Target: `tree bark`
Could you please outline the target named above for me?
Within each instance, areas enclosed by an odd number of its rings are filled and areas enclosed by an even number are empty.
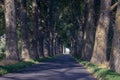
[[[48,1],[49,10],[48,14],[49,16],[48,20],[49,19],[48,25],[49,29],[49,41],[50,51],[49,52],[50,56],[54,56],[53,51],[53,31],[54,25],[53,14],[54,0],[49,0],[51,1]]]
[[[32,0],[32,6],[33,20],[33,32],[32,39],[33,37],[32,42],[31,55],[33,56],[30,56],[34,59],[39,58],[38,47],[39,44],[38,43],[39,38],[38,35],[39,37],[38,32],[39,28],[38,27],[38,9],[37,0]]]
[[[84,50],[86,37],[86,25],[88,24],[86,24],[88,20],[88,11],[89,9],[88,4],[88,0],[84,0],[84,11],[83,20],[82,31],[83,35],[82,33],[83,37],[82,35],[82,40],[81,53],[81,60],[83,58],[84,60]]]
[[[110,18],[110,14],[109,16],[110,12],[111,0],[101,0],[101,5],[100,16],[97,27],[95,37],[95,41],[93,55],[91,61],[92,62],[98,64],[103,64],[107,62],[106,55],[107,41],[107,37],[109,26]]]
[[[86,38],[84,43],[84,47],[83,50],[84,48],[82,55],[83,53],[82,57],[85,61],[86,60],[90,61],[92,56],[94,44],[95,30],[94,17],[94,0],[88,0],[87,4],[88,6],[88,18],[86,22],[86,29],[85,30],[86,34]]]
[[[40,57],[44,57],[44,47],[43,49],[44,41],[44,35],[42,30],[39,30],[39,53]]]
[[[29,45],[29,41],[28,32],[29,28],[28,30],[27,19],[27,13],[26,0],[20,0],[21,5],[20,12],[21,10],[20,17],[21,15],[20,19],[21,18],[20,22],[21,20],[21,37],[22,49],[21,56],[22,60],[26,60],[30,59]]]
[[[115,71],[120,73],[120,64],[119,66],[120,62],[120,4],[119,4],[117,8],[116,17],[115,25],[114,30],[114,34],[112,47],[112,51],[110,57],[110,69],[115,70]],[[120,0],[118,0],[119,2],[120,2]]]
[[[44,33],[43,29],[44,31],[41,18],[41,2],[42,1],[38,0],[38,18],[39,16],[38,21],[39,30],[38,33],[39,34],[38,37],[39,35],[38,40],[39,38],[38,43],[39,43],[38,46],[39,55],[40,57],[44,57],[44,52],[43,47],[44,43],[43,45],[44,41]]]
[[[80,59],[82,55],[81,52],[82,54],[83,44],[83,38],[84,34],[83,29],[83,19],[80,19],[78,16],[77,19],[78,25],[77,38],[77,53]]]
[[[16,16],[15,5],[15,1],[13,0],[6,0],[4,1],[5,5],[4,3],[5,7],[5,15],[6,29],[6,59],[11,60],[19,60],[18,44],[18,41],[16,29]]]

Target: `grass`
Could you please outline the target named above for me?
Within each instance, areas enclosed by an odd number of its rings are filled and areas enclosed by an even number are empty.
[[[114,71],[110,70],[106,68],[102,68],[99,66],[94,64],[87,61],[84,61],[76,58],[78,62],[87,68],[89,72],[93,74],[98,80],[120,80],[120,74]]]
[[[53,58],[55,57],[48,57],[39,59],[33,60],[31,60],[23,62],[16,62],[16,63],[3,66],[0,66],[0,76],[5,74],[14,72],[20,69],[25,68],[34,64],[36,64],[40,62],[42,62],[46,60],[48,60]]]

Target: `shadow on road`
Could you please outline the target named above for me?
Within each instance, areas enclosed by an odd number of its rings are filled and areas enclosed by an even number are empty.
[[[91,76],[86,70],[85,68],[80,65],[80,64],[76,62],[74,58],[73,58],[69,55],[64,55],[59,57],[58,57],[54,59],[50,60],[47,61],[39,64],[34,65],[28,68],[22,69],[14,73],[10,73],[5,75],[1,77],[0,76],[0,80],[97,80]]]

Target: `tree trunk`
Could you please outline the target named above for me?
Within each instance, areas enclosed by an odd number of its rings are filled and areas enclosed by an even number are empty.
[[[86,27],[88,19],[88,11],[89,9],[88,4],[88,0],[84,0],[84,12],[83,19],[82,32],[83,33],[82,36],[83,34],[82,38],[83,42],[82,40],[81,53],[81,60],[83,58],[84,60],[84,50],[86,37]]]
[[[62,54],[63,54],[63,49],[62,45],[63,45],[61,42],[60,37],[59,40],[59,53]]]
[[[84,49],[82,54],[83,54],[82,58],[85,60],[86,60],[90,61],[92,56],[94,44],[95,28],[94,19],[94,0],[88,0],[87,5],[88,3],[88,18],[86,22],[86,30],[85,28],[86,32],[85,30],[86,34],[86,38],[84,44],[84,48],[82,49]]]
[[[58,38],[56,36],[55,43],[55,54],[58,55],[59,55],[59,49]]]
[[[92,62],[98,64],[103,64],[107,62],[106,58],[106,54],[107,42],[107,37],[109,26],[110,18],[110,14],[109,16],[110,12],[111,0],[101,0],[101,5],[100,16],[97,27],[96,31],[95,40],[94,48],[93,55],[91,61]]]
[[[15,5],[15,1],[13,0],[5,0],[4,4],[5,2],[5,15],[6,29],[6,59],[11,60],[19,60],[18,45],[18,41],[16,29],[16,16]]]
[[[77,37],[77,53],[80,59],[82,55],[81,52],[82,54],[83,42],[83,35],[84,37],[83,30],[83,21],[79,19],[81,18],[77,17],[78,26]]]
[[[43,50],[44,40],[44,35],[42,30],[39,30],[39,53],[40,57],[44,57],[44,50],[43,52],[44,48]]]
[[[20,13],[21,18],[20,16],[21,20],[21,39],[22,47],[21,58],[24,60],[26,60],[30,59],[29,47],[29,43],[28,32],[29,28],[28,30],[27,19],[27,13],[26,8],[27,10],[26,4],[26,0],[20,0],[21,6],[21,10],[20,8],[21,14]]]
[[[116,24],[114,28],[114,34],[112,47],[112,51],[110,57],[110,67],[112,70],[116,70],[115,71],[120,73],[120,4],[119,4],[117,9],[116,16],[116,22],[115,20]],[[120,0],[117,0],[119,1],[120,1]]]
[[[50,51],[49,38],[49,34],[48,25],[46,24],[46,27],[44,31],[44,38],[43,43],[44,55],[45,57],[50,56]],[[46,21],[47,24],[48,21]]]
[[[53,55],[56,55],[56,39],[57,38],[53,37]]]
[[[53,25],[54,27],[53,23],[54,25],[53,14],[53,8],[54,0],[49,0],[51,1],[48,1],[49,10],[48,14],[49,16],[48,20],[49,19],[48,25],[49,29],[49,41],[50,51],[49,52],[50,56],[53,56]]]
[[[33,19],[33,32],[32,39],[33,37],[32,42],[32,46],[31,51],[32,49],[31,54],[33,56],[30,56],[34,59],[39,58],[39,56],[38,53],[39,55],[38,50],[38,44],[39,46],[38,42],[39,38],[38,35],[39,37],[38,32],[38,28],[39,30],[38,25],[38,13],[37,0],[32,0],[32,5]]]
[[[39,33],[39,38],[38,42],[39,40],[38,44],[39,43],[38,47],[39,55],[40,57],[44,57],[44,51],[43,47],[44,43],[44,33],[43,29],[44,31],[41,18],[41,2],[42,1],[38,0],[38,13],[39,19],[38,20],[39,30],[38,35]]]

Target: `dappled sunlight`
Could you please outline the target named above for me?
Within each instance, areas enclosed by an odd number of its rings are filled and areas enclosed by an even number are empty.
[[[70,56],[66,55],[63,56],[61,56],[51,60],[46,61],[42,63],[35,65],[32,66],[28,68],[22,69],[14,73],[8,74],[1,77],[0,78],[1,79],[7,80],[11,79],[18,80],[24,80],[22,79],[29,80],[34,80],[32,79],[37,80],[37,79],[40,80],[38,79],[45,80],[52,80],[50,79],[57,80],[79,80],[83,79],[88,80],[97,80],[91,76],[92,75],[88,73],[85,69],[85,68],[80,65]]]
[[[0,0],[0,76],[0,80],[96,80],[86,69],[87,67],[91,69],[91,73],[93,69],[93,74],[98,73],[96,78],[103,80],[107,80],[106,76],[110,69],[120,73],[120,15],[120,0]],[[112,75],[110,79],[117,80]],[[80,61],[80,64],[77,63]],[[117,73],[116,76],[118,79]],[[82,67],[85,66],[86,68]]]

